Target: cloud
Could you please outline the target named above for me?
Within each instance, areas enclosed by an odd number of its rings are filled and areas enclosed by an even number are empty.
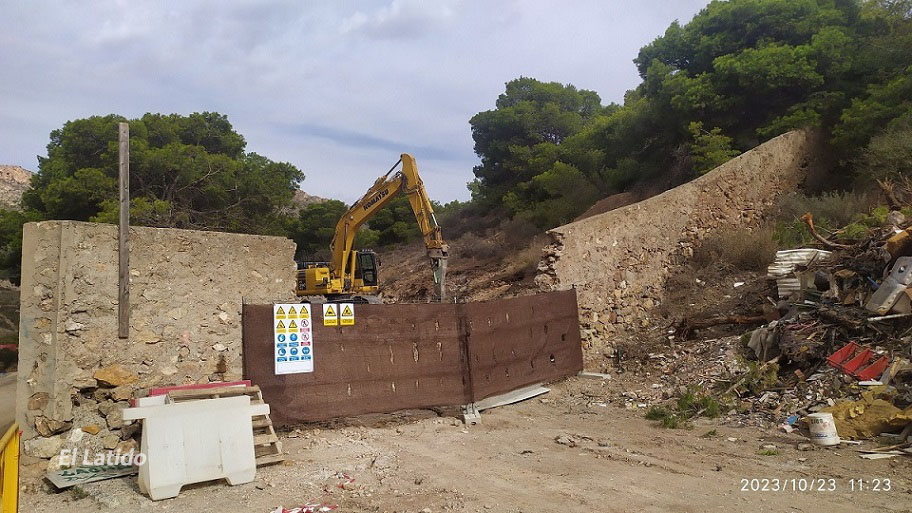
[[[465,155],[444,147],[424,146],[411,143],[384,138],[365,133],[327,126],[310,124],[302,124],[290,128],[298,133],[306,136],[330,140],[342,146],[355,146],[365,148],[387,150],[391,155],[409,151],[421,155],[426,158],[442,161],[450,161],[457,160]]]
[[[308,175],[303,186],[309,193],[353,201],[404,152],[414,153],[432,198],[442,201],[469,198],[465,184],[473,178],[472,167],[478,163],[468,121],[477,112],[491,109],[505,82],[523,75],[597,91],[605,102],[623,100],[624,92],[641,81],[631,60],[675,19],[687,22],[707,0],[575,0],[572,4],[540,0],[462,1],[368,0],[361,2],[301,2],[297,0],[162,2],[113,1],[109,2],[7,2],[0,17],[0,58],[4,71],[0,89],[0,163],[37,169],[36,155],[44,155],[49,133],[70,119],[113,113],[137,118],[146,112],[179,113],[214,111],[225,114],[248,142],[247,150],[296,165]]]
[[[374,39],[404,39],[420,37],[428,33],[441,22],[453,16],[455,3],[451,1],[394,0],[389,4],[379,9],[372,15],[357,11],[342,21],[340,28],[341,34],[362,33]]]

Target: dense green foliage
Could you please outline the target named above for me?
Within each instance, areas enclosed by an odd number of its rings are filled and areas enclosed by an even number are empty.
[[[274,162],[254,153],[245,153],[246,142],[222,114],[205,112],[187,116],[151,114],[130,121],[130,170],[131,222],[138,225],[270,234],[283,234],[284,211],[288,206],[304,175],[291,164]],[[118,215],[118,123],[127,119],[115,114],[70,121],[51,133],[47,157],[39,157],[39,167],[22,199],[22,211],[0,211],[0,263],[12,278],[16,278],[21,250],[21,224],[29,220],[56,219],[108,222],[116,222]]]
[[[196,113],[188,116],[151,114],[130,121],[130,169],[131,219],[139,225],[232,231],[250,233],[278,233],[281,209],[288,206],[303,174],[291,164],[274,162],[256,154],[243,152],[246,144],[241,135],[235,132],[225,116],[215,113]],[[39,169],[22,199],[22,207],[50,219],[90,220],[112,222],[116,220],[118,208],[118,163],[117,124],[126,119],[114,115],[69,121],[60,129],[52,131],[47,156],[39,158]]]
[[[572,220],[597,199],[650,180],[660,180],[666,187],[704,172],[767,139],[798,127],[820,126],[830,130],[846,172],[864,156],[860,172],[896,173],[909,171],[909,159],[888,157],[892,148],[909,149],[909,120],[912,114],[912,0],[733,0],[712,2],[687,24],[672,23],[663,35],[641,49],[634,61],[643,82],[626,95],[623,105],[602,106],[595,92],[523,78],[508,82],[494,109],[479,113],[470,120],[480,164],[474,169],[476,179],[470,186],[475,204],[486,209],[506,208],[509,213],[546,228]]]

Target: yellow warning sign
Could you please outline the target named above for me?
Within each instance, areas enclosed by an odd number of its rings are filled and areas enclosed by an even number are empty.
[[[331,304],[323,304],[323,322],[324,326],[335,326],[339,324],[339,320],[336,308]]]
[[[279,320],[276,326],[276,332],[279,333],[285,333],[287,330],[285,325],[283,321]]]
[[[297,316],[298,315],[293,305],[289,309],[288,314],[288,318],[293,318]]]
[[[340,324],[344,326],[354,325],[355,321],[354,316],[354,305],[351,303],[344,303],[339,305],[340,313]]]
[[[278,319],[282,319],[286,318],[286,315],[284,309],[280,306],[278,306],[275,313],[275,318]]]
[[[288,326],[289,330],[294,331],[296,331],[298,327],[297,322],[296,324],[295,320],[291,320]]]

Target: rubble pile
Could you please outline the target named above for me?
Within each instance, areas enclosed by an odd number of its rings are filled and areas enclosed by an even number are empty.
[[[842,438],[870,438],[884,435],[898,437],[903,444],[912,432],[912,243],[912,225],[898,209],[890,212],[881,227],[844,227],[837,243],[817,233],[810,213],[803,218],[809,230],[821,247],[781,251],[768,270],[769,290],[763,311],[739,312],[702,319],[685,319],[672,325],[670,337],[690,338],[698,330],[717,325],[761,325],[742,336],[707,340],[693,347],[679,347],[660,355],[649,355],[662,374],[651,390],[628,399],[630,408],[683,395],[682,384],[711,389],[725,406],[722,422],[781,425],[789,433],[802,417],[816,412],[831,413]]]

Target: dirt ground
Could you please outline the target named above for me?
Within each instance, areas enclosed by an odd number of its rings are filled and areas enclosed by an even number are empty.
[[[536,399],[483,412],[480,425],[466,427],[450,412],[423,411],[356,419],[320,427],[308,426],[285,433],[282,440],[290,458],[285,464],[259,469],[255,482],[233,487],[217,482],[188,486],[175,499],[153,502],[138,493],[134,477],[87,484],[77,491],[51,492],[47,483],[37,481],[43,463],[25,461],[21,512],[65,511],[76,513],[123,510],[193,512],[213,511],[266,512],[321,502],[338,506],[339,512],[479,512],[772,511],[795,512],[843,511],[912,512],[912,457],[873,461],[861,459],[854,446],[798,451],[801,436],[701,419],[690,429],[666,430],[643,418],[643,409],[628,410],[619,399],[626,387],[620,382],[573,378],[552,385],[552,392]],[[852,480],[864,479],[866,488],[879,478],[880,490],[852,490]],[[760,455],[761,445],[775,444],[776,455]],[[769,491],[749,491],[765,484]]]

